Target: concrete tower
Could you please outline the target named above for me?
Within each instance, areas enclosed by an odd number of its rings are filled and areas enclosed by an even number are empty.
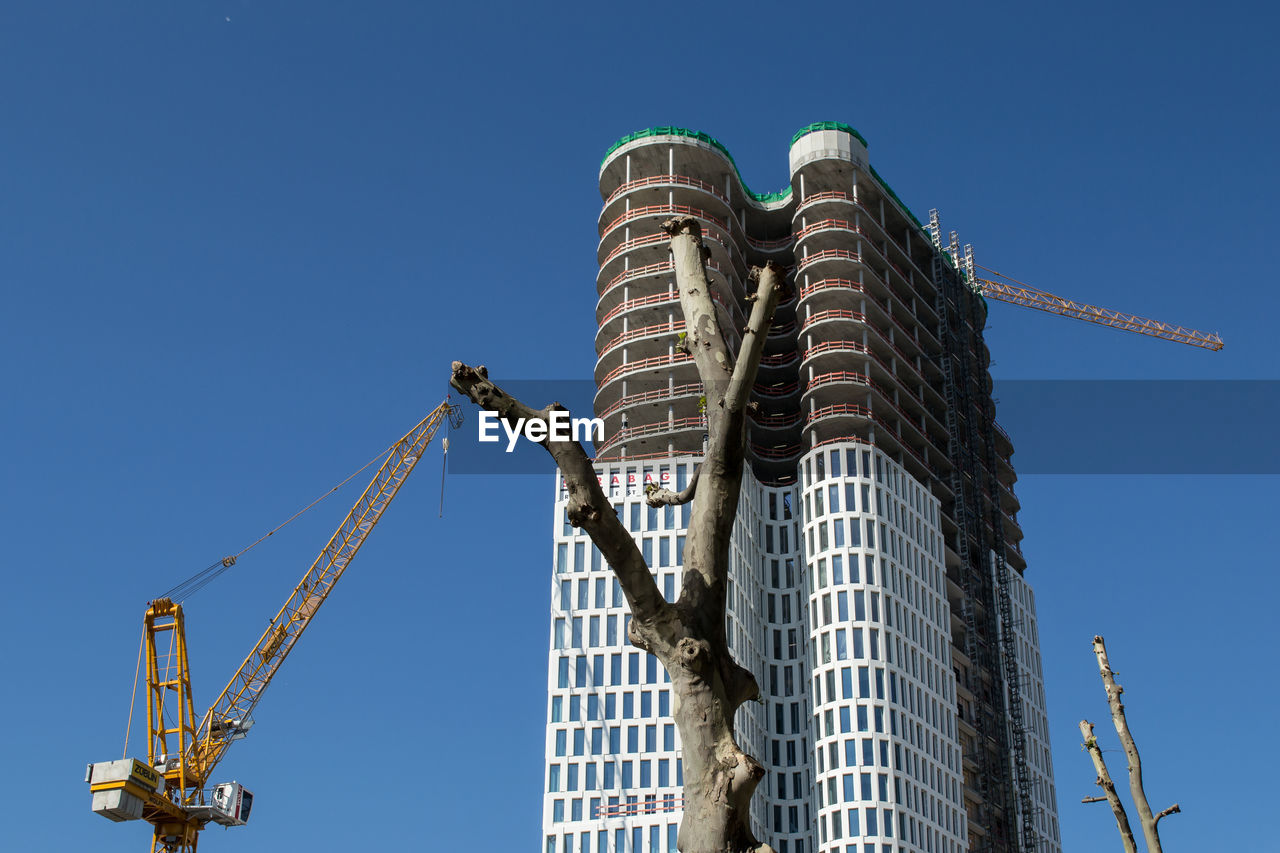
[[[790,268],[797,294],[778,309],[759,374],[749,451],[732,552],[729,633],[736,659],[756,673],[764,701],[738,712],[739,742],[770,770],[752,803],[757,832],[783,853],[952,853],[963,850],[1060,852],[1033,595],[1023,576],[1011,443],[995,421],[983,336],[987,305],[967,284],[962,257],[911,214],[869,164],[866,141],[848,125],[819,122],[791,139],[789,188],[761,196],[746,189],[725,146],[707,135],[678,128],[654,128],[622,138],[602,163],[595,413],[606,421],[606,440],[597,448],[598,474],[670,599],[679,587],[687,507],[652,510],[642,502],[646,482],[682,487],[698,463],[705,438],[702,393],[693,361],[675,348],[683,327],[662,220],[696,216],[709,251],[707,270],[731,348],[745,321],[744,283],[749,266],[770,259]],[[625,603],[598,551],[564,517],[564,495],[558,481],[543,831],[546,853],[650,853],[673,851],[680,815],[681,751],[670,713],[670,685],[655,659],[627,645]]]

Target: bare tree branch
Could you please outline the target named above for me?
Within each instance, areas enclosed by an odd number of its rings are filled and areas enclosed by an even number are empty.
[[[1103,802],[1107,801],[1107,797],[1103,796],[1096,796],[1092,797],[1085,797],[1080,801],[1084,804],[1089,804],[1099,802]]]
[[[1093,648],[1107,695],[1113,723],[1126,753],[1131,794],[1137,809],[1149,853],[1163,853],[1157,829],[1157,820],[1153,815],[1143,785],[1141,760],[1135,742],[1129,729],[1121,696],[1124,688],[1116,682],[1108,660],[1103,636],[1095,635],[1093,642]]]
[[[1097,773],[1096,784],[1103,789],[1105,796],[1101,798],[1087,798],[1085,802],[1105,799],[1111,806],[1121,838],[1125,853],[1136,853],[1136,842],[1126,812],[1108,772],[1101,750],[1093,733],[1093,724],[1083,719],[1079,725],[1085,747],[1091,756]]]
[[[692,216],[666,220],[661,226],[671,237],[670,244],[679,300],[686,325],[685,343],[703,382],[707,400],[706,405],[710,431],[714,432],[728,382],[733,370],[733,361],[726,338],[720,325],[705,268],[705,252],[699,223]]]
[[[1157,824],[1162,819],[1172,814],[1179,813],[1181,812],[1180,805],[1176,803],[1156,814],[1154,819]]]
[[[742,342],[725,402],[725,409],[732,413],[744,412],[755,382],[768,333],[776,307],[782,296],[782,288],[785,278],[781,267],[769,260],[763,268],[753,268],[751,278],[757,282],[757,290],[752,300],[754,304]]]
[[[662,488],[654,484],[649,484],[645,489],[647,505],[654,508],[669,505],[673,506],[686,504],[693,500],[696,493],[696,488],[702,466],[698,465],[685,488],[678,492]]]
[[[757,287],[751,317],[735,364],[717,317],[705,268],[705,253],[698,221],[690,216],[663,222],[663,228],[669,235],[679,300],[686,320],[686,342],[705,388],[709,444],[700,472],[702,482],[693,496],[693,514],[685,552],[693,551],[680,600],[696,608],[704,595],[712,596],[711,610],[718,610],[726,581],[727,555],[741,482],[746,436],[746,405],[755,379],[764,344],[780,294],[783,275],[775,264],[756,275]]]
[[[554,459],[561,472],[569,494],[568,516],[570,523],[585,530],[600,550],[605,560],[614,570],[630,606],[634,620],[643,622],[657,620],[669,615],[670,606],[665,601],[639,549],[601,488],[592,461],[578,442],[573,440],[555,441],[545,438],[539,442]],[[490,380],[484,366],[473,368],[455,360],[452,366],[450,385],[483,408],[492,411],[514,428],[522,421],[540,421],[547,425],[544,435],[550,435],[550,412],[565,408],[556,402],[542,410],[533,409],[505,392]]]

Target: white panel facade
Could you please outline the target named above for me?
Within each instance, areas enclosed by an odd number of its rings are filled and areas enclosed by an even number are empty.
[[[553,570],[543,831],[544,853],[674,853],[681,815],[682,766],[679,736],[671,716],[670,679],[655,657],[632,647],[626,638],[630,617],[621,588],[587,535],[567,523],[567,496],[557,474],[556,527]],[[683,489],[697,461],[689,456],[598,467],[600,481],[636,540],[668,601],[678,597],[689,506],[652,509],[643,502],[643,487],[647,482]],[[762,558],[751,524],[759,515],[761,489],[746,475],[731,555],[728,636],[734,655],[761,678],[764,634],[758,615],[763,593],[755,567]],[[764,706],[749,702],[735,718],[740,744],[760,756],[765,749]],[[759,799],[753,805],[757,827],[763,826],[766,805]]]
[[[902,467],[866,444],[842,442],[812,450],[801,462],[803,537],[809,567],[807,588],[813,676],[817,824],[819,850],[848,853],[890,853],[895,850],[947,853],[966,849],[966,823],[962,800],[962,773],[955,718],[955,678],[950,663],[950,615],[943,566],[938,500]]]

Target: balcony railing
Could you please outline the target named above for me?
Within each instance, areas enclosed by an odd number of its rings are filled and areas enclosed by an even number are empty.
[[[602,455],[615,446],[640,438],[683,430],[706,429],[706,420],[705,416],[694,416],[668,420],[639,426],[622,428],[600,447],[598,452]]]
[[[798,444],[772,448],[764,447],[753,442],[749,445],[751,452],[758,457],[764,459],[772,459],[776,460],[792,458],[800,453],[802,446]]]
[[[595,819],[603,819],[652,814],[676,810],[683,807],[685,801],[682,796],[670,795],[658,798],[626,803],[620,803],[597,807]]]
[[[829,249],[807,255],[797,260],[797,271],[802,271],[817,263],[830,260],[846,260],[858,263],[863,262],[860,253],[841,249]]]
[[[663,323],[634,329],[621,333],[602,346],[600,354],[601,359],[614,348],[622,344],[641,338],[668,333],[679,333],[685,331],[686,325],[683,321],[670,321]]]
[[[701,209],[685,205],[673,204],[661,204],[644,206],[630,209],[619,215],[602,230],[602,238],[620,225],[632,220],[647,216],[668,215],[676,215],[689,216],[702,219],[715,225],[728,234],[729,228],[725,221]]]
[[[642,266],[625,269],[613,277],[600,291],[600,295],[602,296],[621,283],[643,277],[673,271],[674,267],[672,261],[663,261]],[[707,269],[724,274],[719,265],[709,259],[704,262]]]
[[[678,293],[674,290],[662,293],[654,294],[643,297],[637,297],[620,303],[608,312],[601,320],[599,324],[602,327],[621,314],[634,310],[670,302],[678,302]],[[711,295],[713,300],[728,312],[728,307],[725,302],[716,291],[712,290]]]
[[[801,419],[799,411],[766,415],[751,411],[747,414],[755,424],[769,428],[780,429],[799,425]]]
[[[844,309],[831,309],[825,311],[817,312],[804,318],[801,324],[801,329],[804,330],[817,323],[829,320],[840,319],[863,323],[867,323],[865,314]]]
[[[807,414],[806,423],[811,424],[818,419],[834,416],[854,416],[866,418],[884,427],[897,440],[899,445],[928,470],[941,477],[941,473],[923,457],[906,443],[893,426],[866,408],[855,404],[838,403],[819,408]]]
[[[622,184],[611,193],[604,203],[605,208],[623,194],[642,188],[654,186],[678,186],[689,187],[701,190],[712,195],[728,204],[728,200],[720,189],[710,183],[676,174],[665,174],[636,179]]]
[[[694,362],[692,357],[684,353],[677,353],[650,357],[625,363],[611,371],[598,383],[601,388],[615,379],[628,374],[668,366],[672,367]]]
[[[600,414],[600,418],[607,418],[622,409],[630,406],[693,395],[701,395],[704,387],[700,383],[686,383],[667,388],[656,389],[652,391],[624,396],[608,407]]]

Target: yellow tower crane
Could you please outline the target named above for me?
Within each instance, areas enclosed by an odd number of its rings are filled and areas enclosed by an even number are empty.
[[[961,252],[957,232],[950,231],[948,245],[943,245],[938,210],[932,209],[927,228],[935,248],[946,254],[974,291],[987,298],[1117,329],[1219,352],[1225,346],[1220,336],[1116,310],[1064,298],[1037,288],[974,262],[972,245],[966,244]],[[977,269],[982,269],[995,278],[978,276]]]
[[[199,832],[210,822],[225,826],[244,826],[250,815],[254,796],[236,781],[209,786],[210,777],[231,743],[244,737],[252,725],[251,712],[299,638],[355,556],[446,418],[456,426],[462,411],[445,400],[394,445],[374,477],[208,711],[198,720],[194,715],[182,604],[167,596],[151,601],[145,614],[143,644],[147,667],[147,761],[131,758],[90,764],[85,776],[92,793],[92,811],[116,822],[142,819],[153,825],[152,853],[187,853],[196,849]],[[235,557],[226,557],[182,586],[191,592],[235,563]]]

